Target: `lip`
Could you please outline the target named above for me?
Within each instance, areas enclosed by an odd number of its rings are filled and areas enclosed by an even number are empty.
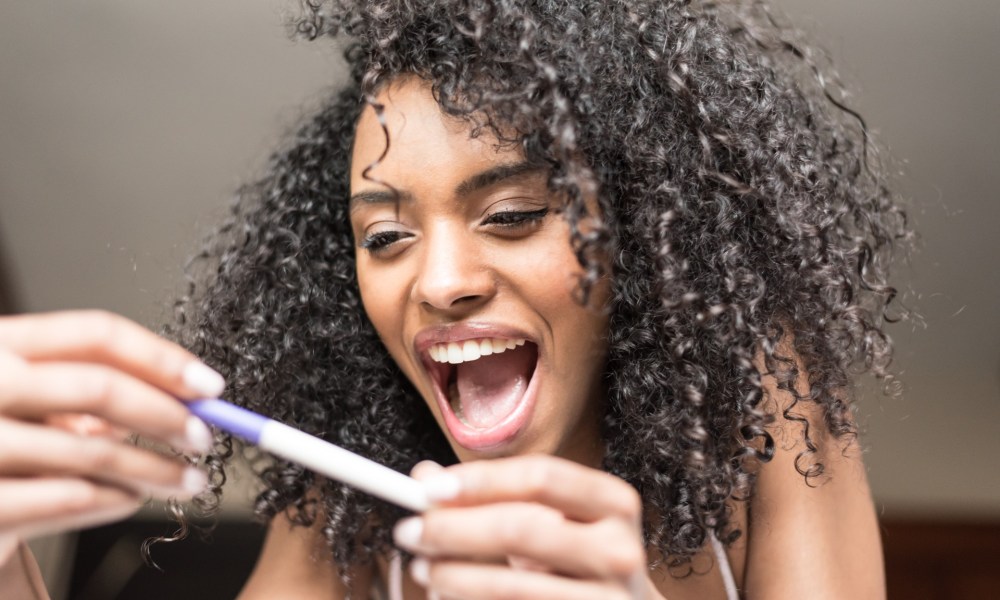
[[[542,369],[538,366],[542,359],[542,348],[535,338],[518,327],[494,323],[480,322],[465,322],[425,328],[416,334],[413,345],[428,377],[437,403],[449,432],[456,443],[469,450],[479,451],[495,449],[513,441],[529,422],[537,399],[537,392]],[[452,409],[443,386],[438,384],[434,379],[447,365],[436,363],[430,358],[428,349],[435,344],[458,342],[480,338],[524,339],[536,346],[536,365],[529,384],[516,408],[501,421],[486,429],[476,429],[462,423]]]
[[[429,347],[436,344],[466,341],[470,339],[487,338],[524,339],[537,345],[537,341],[531,336],[518,327],[496,323],[482,322],[464,322],[434,326],[423,329],[416,334],[413,344],[416,351],[422,360],[426,356]]]

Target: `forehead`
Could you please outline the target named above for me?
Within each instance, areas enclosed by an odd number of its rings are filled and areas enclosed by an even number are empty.
[[[495,135],[484,129],[477,138],[470,137],[471,125],[466,121],[444,114],[432,94],[429,83],[415,77],[407,77],[393,82],[382,90],[375,100],[383,106],[383,123],[372,106],[365,107],[358,121],[351,160],[351,192],[381,187],[376,181],[386,182],[395,187],[410,188],[431,185],[455,185],[470,174],[483,171],[499,164],[507,164],[524,161],[520,148],[498,147]],[[371,165],[368,176],[377,181],[366,180],[361,173]]]

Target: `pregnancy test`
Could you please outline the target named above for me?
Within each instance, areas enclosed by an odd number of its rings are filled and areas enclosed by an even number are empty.
[[[428,508],[429,501],[421,483],[410,477],[371,460],[284,424],[219,399],[206,399],[189,402],[187,406],[192,413],[207,423],[254,444],[275,455],[297,463],[315,472],[340,481],[380,498],[416,512],[422,512]]]

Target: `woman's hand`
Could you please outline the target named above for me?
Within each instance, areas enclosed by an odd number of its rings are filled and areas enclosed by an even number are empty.
[[[213,438],[205,425],[190,414],[177,399],[218,396],[225,385],[221,377],[185,350],[120,317],[99,311],[0,317],[0,565],[20,540],[42,534],[100,524],[128,516],[139,508],[143,496],[190,496],[204,490],[205,475],[181,461],[133,446],[125,439],[133,432],[188,451],[203,452],[210,448]]]
[[[396,543],[417,555],[410,568],[413,578],[443,599],[482,600],[501,598],[541,598],[583,600],[635,599],[649,600],[660,597],[647,576],[646,554],[641,541],[641,499],[635,490],[617,477],[562,459],[546,456],[524,456],[464,463],[443,470],[434,463],[420,463],[414,470],[414,477],[423,480],[436,505],[421,516],[402,520],[395,530]]]

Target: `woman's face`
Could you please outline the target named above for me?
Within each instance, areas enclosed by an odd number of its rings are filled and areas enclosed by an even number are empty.
[[[598,465],[603,453],[599,435],[604,393],[601,380],[606,353],[607,318],[602,309],[608,295],[607,281],[596,287],[591,307],[580,306],[572,297],[580,269],[568,243],[568,225],[557,211],[560,201],[547,189],[545,172],[526,163],[520,150],[496,148],[491,136],[470,137],[468,124],[443,115],[424,81],[413,77],[398,79],[379,95],[390,137],[390,151],[365,179],[361,172],[380,158],[387,144],[373,109],[366,107],[357,125],[351,168],[351,220],[356,243],[357,273],[364,306],[388,351],[425,400],[460,460],[530,453],[556,454],[585,464]],[[398,191],[399,204],[388,188],[382,182]]]

